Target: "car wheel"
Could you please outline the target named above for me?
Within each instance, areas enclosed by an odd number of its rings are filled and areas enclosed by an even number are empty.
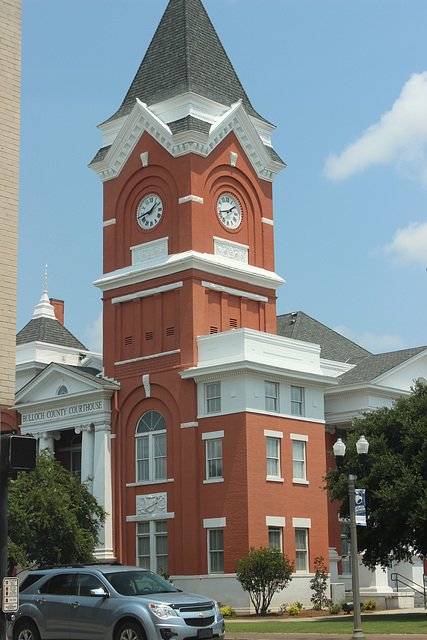
[[[141,626],[136,623],[130,621],[121,624],[117,630],[115,637],[115,640],[146,640],[146,636]]]
[[[40,640],[40,635],[37,628],[34,623],[30,621],[26,621],[19,626],[13,635],[14,640]]]

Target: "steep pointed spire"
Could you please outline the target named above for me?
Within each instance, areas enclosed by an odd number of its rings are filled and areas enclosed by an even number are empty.
[[[39,302],[35,307],[32,318],[34,319],[43,317],[56,319],[54,308],[51,304],[48,296],[47,289],[47,263],[45,266],[44,287],[42,295]]]
[[[129,114],[138,98],[149,106],[189,92],[199,95],[224,105],[229,106],[241,100],[248,114],[259,119],[264,120],[254,109],[238,77],[200,0],[170,0],[164,14],[128,92],[120,108],[107,122],[111,121]]]

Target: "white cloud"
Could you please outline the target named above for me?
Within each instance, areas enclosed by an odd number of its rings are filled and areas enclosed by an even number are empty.
[[[355,142],[351,143],[338,155],[331,153],[325,164],[324,173],[331,180],[339,181],[375,165],[392,163],[427,186],[427,71],[419,74],[413,74],[403,87],[400,95],[390,110],[381,116],[380,121],[369,127]]]
[[[397,230],[392,242],[384,247],[385,252],[393,257],[394,261],[398,264],[409,263],[415,263],[427,268],[427,222],[423,223],[411,223],[407,228]]]
[[[335,331],[349,339],[373,353],[383,353],[406,348],[406,344],[404,340],[401,336],[388,334],[376,335],[366,332],[362,334],[358,334],[344,325],[334,327]]]
[[[93,324],[87,327],[84,332],[84,341],[89,350],[93,351],[97,353],[102,353],[103,347],[103,322],[102,311],[93,323]]]

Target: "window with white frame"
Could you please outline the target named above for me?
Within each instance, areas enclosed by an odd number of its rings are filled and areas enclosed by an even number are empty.
[[[279,412],[279,384],[267,381],[265,381],[265,411]]]
[[[202,438],[205,442],[206,462],[206,481],[217,482],[223,480],[222,440],[224,434],[225,433],[222,431],[207,433],[202,434]]]
[[[213,413],[221,411],[221,385],[220,381],[215,383],[209,383],[205,385],[206,413]]]
[[[292,442],[293,475],[293,482],[306,482],[307,478],[306,451],[306,442],[308,441],[308,437],[304,435],[294,434],[290,434]]]
[[[267,474],[267,479],[271,478],[274,479],[281,478],[280,451],[280,445],[282,434],[277,434],[274,432],[265,431],[266,439]]]
[[[291,415],[300,416],[304,416],[304,388],[300,387],[291,386]]]
[[[139,420],[136,430],[136,482],[151,482],[159,480],[165,480],[167,476],[166,435],[166,423],[162,414],[157,411],[148,411]]]
[[[295,567],[297,572],[308,572],[309,568],[309,564],[308,545],[308,528],[295,528],[295,538],[296,558],[296,562]]]
[[[137,522],[137,560],[138,566],[151,570],[157,573],[167,572],[168,568],[168,552],[167,529],[167,520],[161,520],[159,521]]]
[[[208,529],[208,573],[224,573],[224,553],[223,532],[223,528],[218,529]]]
[[[279,549],[282,553],[283,549],[283,536],[282,531],[283,531],[281,527],[273,526],[268,526],[268,533],[269,549],[275,549],[273,548]]]
[[[341,532],[341,551],[342,573],[345,574],[350,574],[352,570],[351,565],[351,553],[350,530],[350,525],[345,522],[340,522]]]

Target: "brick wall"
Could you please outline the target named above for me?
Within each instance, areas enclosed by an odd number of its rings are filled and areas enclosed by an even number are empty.
[[[0,94],[0,280],[1,284],[0,291],[0,409],[10,406],[14,403],[15,384],[16,293],[18,224],[19,135],[20,117],[21,27],[21,0],[0,0],[0,67],[1,71]]]

